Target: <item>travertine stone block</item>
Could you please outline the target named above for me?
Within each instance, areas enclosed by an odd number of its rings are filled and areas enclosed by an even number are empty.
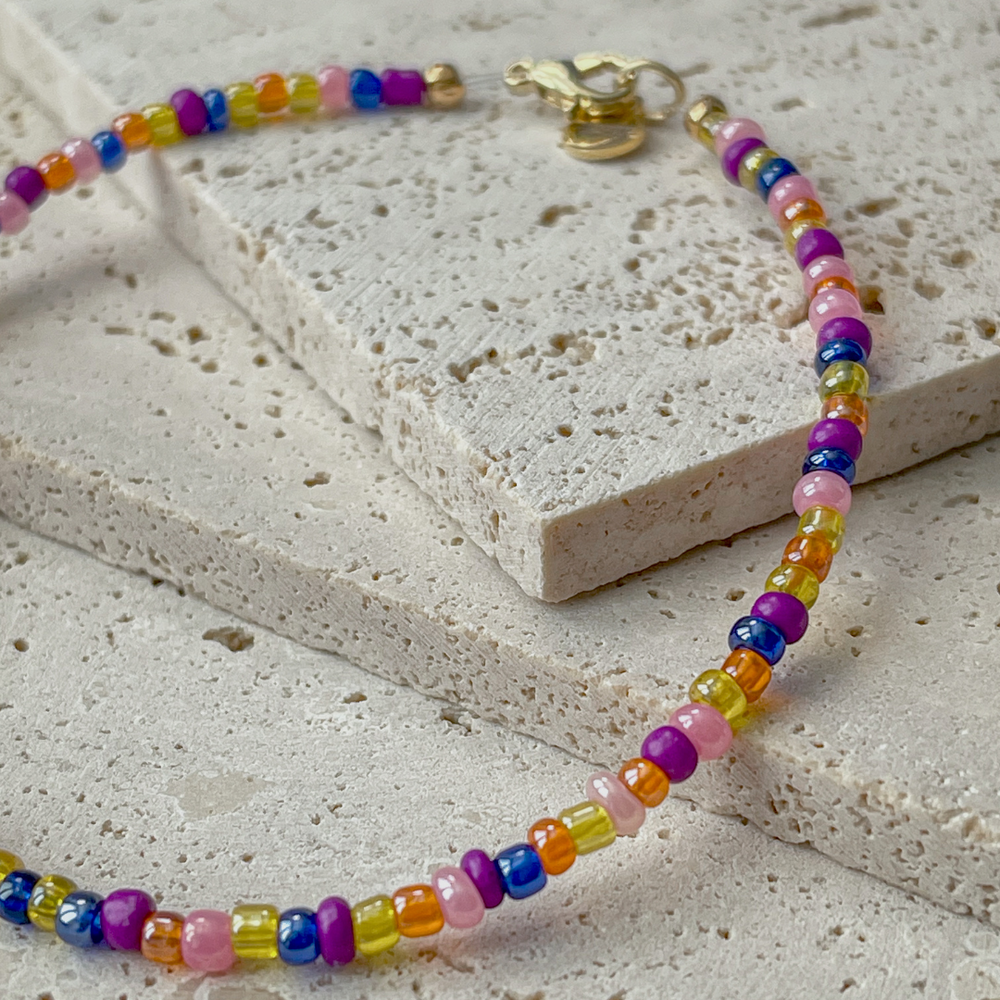
[[[122,107],[161,97],[180,81],[221,82],[266,68],[318,67],[332,58],[376,65],[453,57],[470,75],[493,74],[456,114],[401,114],[301,124],[186,145],[123,175],[224,287],[357,421],[381,431],[389,456],[531,595],[558,601],[786,512],[816,403],[811,362],[814,348],[797,275],[762,204],[721,181],[711,157],[673,126],[630,162],[597,166],[572,161],[555,148],[559,115],[500,92],[501,65],[529,49],[540,58],[603,46],[661,57],[682,71],[692,90],[715,89],[736,111],[760,117],[775,145],[815,179],[859,278],[876,334],[873,426],[859,476],[875,479],[1000,428],[997,205],[983,184],[999,155],[997,21],[984,6],[936,1],[851,7],[829,15],[767,1],[600,5],[599,33],[575,2],[505,4],[503,14],[472,16],[461,3],[310,3],[241,5],[239,15],[194,0],[110,1],[96,10],[72,0],[7,0],[2,22],[4,59],[76,128],[100,122]]]

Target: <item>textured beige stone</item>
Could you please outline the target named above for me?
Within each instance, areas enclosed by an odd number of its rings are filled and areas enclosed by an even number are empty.
[[[694,90],[715,89],[736,111],[760,117],[775,144],[815,178],[870,304],[887,312],[876,318],[875,421],[859,474],[876,478],[1000,428],[996,203],[982,184],[997,156],[997,26],[987,5],[933,1],[849,6],[829,13],[762,0],[662,4],[602,3],[597,17],[581,16],[579,1],[504,4],[502,12],[471,14],[462,2],[309,2],[241,4],[238,11],[187,0],[81,6],[76,0],[6,0],[3,57],[76,128],[97,124],[122,107],[161,97],[179,81],[218,82],[273,68],[317,67],[332,58],[380,64],[453,58],[472,76],[489,74],[464,111],[451,115],[408,114],[308,124],[186,145],[153,162],[154,178],[130,169],[122,179],[162,213],[209,271],[357,420],[380,431],[391,457],[531,594],[556,601],[784,513],[816,407],[812,347],[797,276],[762,205],[720,181],[710,156],[675,127],[653,136],[648,153],[616,165],[577,164],[555,149],[558,115],[500,92],[499,69],[528,49],[542,57],[605,46],[673,61]]]

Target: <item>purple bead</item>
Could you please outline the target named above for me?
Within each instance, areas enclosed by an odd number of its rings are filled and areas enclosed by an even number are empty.
[[[659,766],[667,775],[671,783],[684,781],[694,773],[698,763],[698,754],[694,745],[684,732],[672,726],[668,725],[656,729],[647,736],[642,745],[641,756]]]
[[[135,889],[121,889],[112,891],[101,903],[101,925],[105,940],[110,948],[117,950],[140,951],[142,927],[145,918],[156,909],[155,900],[145,892]]]
[[[795,643],[803,637],[808,627],[809,617],[807,608],[800,600],[792,595],[780,591],[765,593],[758,598],[751,611],[752,616],[768,621],[777,627],[784,635],[787,644]]]
[[[407,106],[421,104],[426,87],[423,77],[420,72],[412,70],[406,70],[386,69],[381,76],[382,87],[381,100],[386,105]]]
[[[350,905],[345,899],[338,897],[328,897],[319,904],[315,914],[320,952],[324,960],[331,965],[344,965],[349,963],[355,958],[355,939]]]
[[[871,355],[873,343],[871,332],[864,322],[848,315],[831,319],[822,325],[817,334],[817,348],[821,347],[830,341],[836,339],[847,339],[856,341],[862,348],[867,356]]]
[[[180,129],[185,135],[190,136],[201,134],[206,128],[208,121],[207,109],[201,96],[192,90],[188,89],[183,89],[176,92],[171,96],[170,103],[176,112]]]
[[[503,899],[504,893],[503,883],[493,861],[482,850],[471,850],[464,855],[460,863],[460,868],[468,875],[479,892],[484,904],[488,910],[499,906]]]
[[[828,230],[819,228],[814,228],[805,231],[796,243],[795,254],[797,264],[802,271],[814,260],[823,256],[844,257],[844,251],[842,245],[834,234]]]
[[[849,420],[843,419],[823,419],[815,425],[808,440],[808,450],[812,451],[820,448],[837,448],[847,453],[853,461],[857,461],[863,449],[864,438],[856,424]]]
[[[18,195],[28,206],[30,210],[34,210],[44,203],[47,197],[47,190],[41,174],[33,167],[26,165],[22,165],[14,168],[6,177],[5,186],[8,190]]]
[[[738,174],[740,162],[745,154],[756,147],[763,146],[764,142],[758,138],[749,137],[731,144],[721,158],[721,164],[724,175],[734,184],[739,185],[740,183]]]

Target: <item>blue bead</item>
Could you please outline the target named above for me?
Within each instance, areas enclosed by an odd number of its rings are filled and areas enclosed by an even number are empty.
[[[349,83],[352,100],[356,107],[360,109],[371,110],[377,108],[381,99],[381,81],[377,75],[370,70],[362,69],[355,69],[350,74]]]
[[[745,648],[757,652],[772,666],[783,656],[786,646],[785,636],[779,628],[768,620],[753,616],[747,616],[738,620],[731,629],[728,640],[730,649]]]
[[[758,172],[756,182],[757,190],[763,200],[767,201],[772,188],[783,177],[799,173],[796,167],[788,160],[777,156],[763,165]]]
[[[856,473],[856,467],[853,460],[847,452],[841,449],[832,447],[824,447],[813,450],[809,453],[802,467],[803,475],[818,471],[829,471],[841,476],[849,484],[853,483]]]
[[[230,114],[228,104],[225,95],[221,90],[215,88],[205,91],[202,97],[208,115],[207,126],[207,132],[217,132],[227,129],[230,123]]]
[[[127,159],[127,150],[122,140],[115,132],[103,131],[96,134],[91,141],[100,156],[103,168],[106,172],[114,172],[123,167]]]
[[[541,890],[546,885],[547,877],[539,855],[535,849],[527,844],[518,844],[504,850],[497,855],[494,862],[500,876],[505,892],[513,899],[525,898]]]
[[[837,338],[827,342],[820,347],[815,356],[814,365],[817,375],[821,375],[827,366],[833,362],[842,360],[858,362],[862,365],[867,365],[868,356],[861,344],[854,340],[846,338]]]
[[[280,958],[287,964],[299,965],[314,962],[320,954],[319,936],[316,915],[314,911],[302,907],[283,911],[279,919],[277,934],[277,943]]]
[[[13,924],[29,924],[27,909],[33,889],[40,876],[33,872],[25,870],[17,870],[9,873],[0,884],[0,917]]]
[[[58,937],[68,944],[83,948],[90,948],[103,942],[103,933],[101,921],[101,904],[104,898],[97,893],[86,891],[75,891],[66,896],[56,912],[55,931]]]

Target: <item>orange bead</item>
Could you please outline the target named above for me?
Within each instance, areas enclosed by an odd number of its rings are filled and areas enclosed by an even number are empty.
[[[836,288],[842,289],[847,291],[853,296],[858,297],[858,292],[856,287],[849,279],[839,276],[833,276],[818,283],[813,290],[813,298],[825,291]]]
[[[814,221],[824,223],[826,222],[825,212],[820,204],[812,199],[798,199],[790,203],[782,209],[778,218],[778,225],[782,232],[787,231],[794,224],[798,222]]]
[[[113,119],[112,128],[121,138],[129,152],[140,150],[148,146],[152,138],[149,126],[144,116],[136,112],[126,112]]]
[[[541,859],[545,872],[550,875],[558,875],[569,869],[575,861],[577,853],[575,842],[564,824],[557,819],[545,818],[537,822],[528,830],[527,842],[534,847]]]
[[[756,701],[767,687],[772,675],[771,667],[763,657],[752,649],[740,648],[730,653],[723,665],[723,671],[734,679],[744,693],[748,703]]]
[[[63,153],[55,152],[44,156],[38,163],[36,168],[41,175],[48,190],[55,192],[62,192],[69,188],[75,180],[75,171],[69,159]]]
[[[394,893],[392,899],[396,912],[399,932],[405,937],[420,937],[435,934],[444,927],[444,918],[439,902],[430,885],[414,885],[401,888]]]
[[[652,762],[641,757],[631,759],[624,764],[619,772],[618,777],[643,805],[650,808],[660,805],[668,794],[670,784],[668,776],[661,768]]]
[[[162,964],[173,965],[183,964],[181,949],[181,940],[184,923],[184,917],[176,913],[163,911],[156,911],[148,915],[142,925],[141,940],[141,952],[145,958]]]
[[[846,419],[855,424],[863,435],[867,434],[868,424],[868,407],[866,401],[856,394],[836,394],[827,398],[823,403],[821,412],[823,418]]]
[[[257,95],[259,111],[263,114],[271,114],[286,110],[289,104],[289,95],[285,79],[279,73],[266,73],[258,76],[254,81],[254,85]]]
[[[812,571],[820,582],[825,580],[832,565],[834,552],[831,543],[821,534],[809,534],[807,535],[796,535],[786,546],[781,563],[788,565],[800,565]]]

